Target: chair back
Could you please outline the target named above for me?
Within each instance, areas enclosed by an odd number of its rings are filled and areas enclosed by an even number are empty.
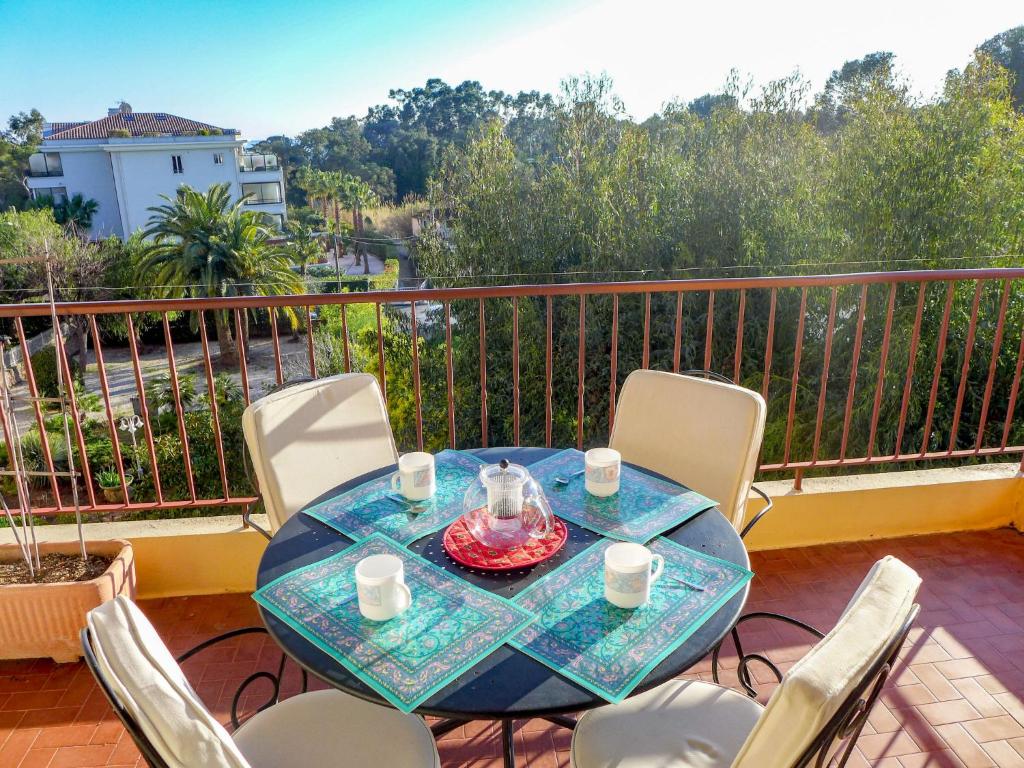
[[[101,689],[147,762],[153,768],[251,768],[226,731],[204,706],[186,680],[180,668],[148,620],[128,598],[120,596],[88,612],[86,628],[82,630],[82,643],[85,660]]]
[[[338,485],[373,470],[396,463],[398,456],[384,401],[376,378],[370,374],[354,373],[313,380],[275,392],[249,405],[242,417],[243,430],[272,531],[276,531],[303,506]]]
[[[921,581],[917,573],[896,558],[889,556],[875,564],[850,602],[834,628],[785,675],[734,761],[731,768],[804,768],[808,766],[844,766],[917,615],[918,607],[914,602]]]
[[[619,399],[609,445],[620,452],[623,459],[664,475],[718,502],[721,511],[738,531],[742,527],[747,499],[757,466],[766,417],[766,406],[760,394],[738,386],[684,375],[650,370],[636,370],[626,378]]]

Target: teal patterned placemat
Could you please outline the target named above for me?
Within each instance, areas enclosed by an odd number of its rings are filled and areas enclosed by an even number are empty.
[[[498,647],[534,619],[530,613],[509,601],[473,586],[415,554],[381,534],[374,534],[337,555],[289,573],[258,590],[253,596],[256,601],[342,665],[403,712],[409,712]],[[359,560],[373,554],[394,554],[404,560],[405,580],[414,598],[411,607],[391,621],[377,622],[364,619],[358,609],[354,569]]]
[[[707,509],[716,506],[717,502],[673,482],[652,476],[623,464],[619,492],[609,497],[596,497],[586,492],[584,476],[580,475],[571,478],[567,485],[558,485],[553,481],[557,477],[567,478],[584,468],[584,453],[574,449],[569,449],[528,466],[529,471],[541,484],[554,513],[562,518],[611,538],[643,544]]]
[[[392,498],[391,474],[374,479],[303,511],[308,515],[336,529],[356,541],[377,532],[382,533],[404,544],[408,544],[451,523],[462,514],[462,502],[466,490],[484,462],[471,454],[453,450],[444,450],[435,456],[436,492],[432,498],[423,502],[403,503]]]
[[[753,573],[732,563],[700,553],[659,537],[647,546],[665,558],[664,574],[652,587],[651,601],[637,609],[620,609],[604,599],[604,551],[612,542],[598,542],[515,597],[512,601],[538,618],[518,634],[509,643],[612,703],[621,702],[662,660],[683,643],[751,579]],[[693,590],[674,578],[700,586],[704,591]]]

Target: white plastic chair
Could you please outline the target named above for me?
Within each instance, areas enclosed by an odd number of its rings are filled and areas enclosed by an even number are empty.
[[[313,380],[284,388],[250,404],[243,414],[242,427],[272,532],[276,531],[303,506],[339,484],[376,469],[396,463],[398,456],[385,405],[376,377],[368,374],[354,373]]]
[[[333,689],[300,694],[252,715],[231,737],[199,699],[149,621],[131,601],[121,596],[89,612],[82,637],[85,660],[111,705],[151,768],[310,768],[384,766],[391,768],[441,768],[432,733],[421,718],[367,702]]]
[[[766,406],[760,394],[730,383],[725,379],[709,372],[692,372],[720,380],[644,369],[633,371],[624,382],[619,398],[609,445],[620,452],[624,460],[657,472],[718,502],[720,511],[744,536],[771,507],[771,498],[752,485],[765,426]],[[744,527],[747,500],[752,489],[768,504]]]
[[[700,681],[673,681],[633,697],[620,704],[598,709],[581,716],[572,739],[571,764],[575,768],[802,768],[812,765],[844,766],[919,610],[914,602],[921,580],[915,572],[896,558],[886,557],[872,568],[832,631],[789,670],[765,707],[739,691]],[[740,662],[763,661],[764,657],[748,653]]]

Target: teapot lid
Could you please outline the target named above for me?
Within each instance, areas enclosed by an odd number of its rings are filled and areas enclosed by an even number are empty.
[[[490,487],[500,488],[505,487],[517,487],[526,483],[531,477],[525,466],[511,463],[506,459],[502,459],[498,464],[491,464],[481,467],[479,475],[481,482]]]

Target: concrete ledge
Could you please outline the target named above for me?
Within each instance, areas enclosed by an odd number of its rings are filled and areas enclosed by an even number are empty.
[[[761,482],[756,484],[773,498],[776,506],[751,532],[746,541],[751,550],[773,549],[833,542],[879,539],[932,533],[996,528],[1012,524],[1021,519],[1020,508],[1024,483],[1016,463],[805,479],[801,491],[795,491],[793,480]],[[751,496],[748,520],[764,507],[760,499]]]
[[[254,590],[258,563],[267,542],[258,532],[242,528],[240,515],[122,522],[89,523],[84,526],[87,541],[120,538],[131,541],[135,555],[137,579],[137,595],[142,598],[246,592]],[[71,525],[36,526],[37,540],[42,541],[77,541],[76,526]],[[0,543],[14,541],[12,530],[0,528]],[[264,527],[268,526],[264,515],[253,515],[254,522]]]
[[[752,551],[933,533],[996,528],[1013,524],[1024,527],[1024,483],[1016,463],[959,468],[871,474],[804,480],[802,492],[794,490],[792,481],[773,481],[757,483],[775,500],[775,508],[756,526],[746,541]],[[139,596],[145,598],[253,591],[256,571],[267,541],[255,531],[242,528],[240,515],[129,522],[92,523],[85,526],[87,539],[128,538],[135,551]],[[39,541],[72,541],[77,537],[74,525],[37,526]],[[760,499],[752,496],[748,518],[763,508]],[[0,542],[14,541],[11,530],[0,528]],[[257,523],[266,526],[265,516],[255,516]]]

